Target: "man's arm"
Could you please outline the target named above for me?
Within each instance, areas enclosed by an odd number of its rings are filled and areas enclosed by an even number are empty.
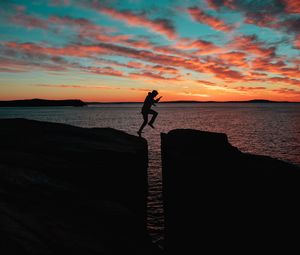
[[[158,103],[162,97],[163,96],[160,97],[153,101],[155,101],[155,103]]]

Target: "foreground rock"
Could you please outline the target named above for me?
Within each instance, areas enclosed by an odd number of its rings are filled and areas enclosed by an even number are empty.
[[[165,216],[165,248],[168,254],[244,254],[250,252],[251,254],[277,252],[286,254],[290,248],[299,252],[300,211],[299,207],[300,187],[300,168],[294,165],[268,157],[242,153],[237,149],[229,144],[225,134],[204,132],[193,130],[174,130],[161,135],[162,143],[163,187],[163,193]]]
[[[153,254],[157,251],[151,244],[146,233],[147,161],[147,144],[146,140],[132,136],[120,131],[102,128],[86,129],[61,124],[15,119],[5,120],[1,119],[0,125],[0,253],[5,255],[12,254],[121,254]]]

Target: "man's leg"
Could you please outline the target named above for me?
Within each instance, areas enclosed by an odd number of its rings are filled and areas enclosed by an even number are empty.
[[[150,110],[149,113],[152,114],[152,117],[149,123],[147,124],[150,126],[153,128],[154,128],[153,124],[158,114],[156,111],[152,110]]]
[[[144,120],[138,132],[137,132],[140,137],[143,129],[146,125],[148,121],[148,114],[143,114],[143,118]]]

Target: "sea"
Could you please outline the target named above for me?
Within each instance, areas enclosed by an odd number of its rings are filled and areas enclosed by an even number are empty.
[[[146,125],[143,136],[148,142],[149,157],[148,180],[149,184],[148,201],[148,229],[153,241],[162,248],[164,238],[163,234],[164,224],[162,200],[161,164],[160,149],[160,133],[166,133],[173,129],[191,128],[206,131],[226,133],[231,144],[244,152],[269,156],[300,165],[300,103],[295,103],[170,103],[166,104],[158,104],[154,109],[159,113],[155,123],[155,130]],[[0,107],[0,118],[24,118],[45,121],[65,123],[81,127],[109,127],[125,131],[133,135],[137,135],[137,131],[142,123],[141,104],[136,103],[132,104],[97,104],[84,107]]]

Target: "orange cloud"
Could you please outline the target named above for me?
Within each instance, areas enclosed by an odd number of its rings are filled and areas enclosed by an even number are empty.
[[[188,12],[193,19],[198,22],[208,25],[214,29],[216,30],[223,31],[227,32],[233,30],[233,26],[228,25],[223,21],[215,17],[205,13],[199,8],[197,7],[190,7],[189,9],[188,7]]]
[[[210,97],[210,95],[198,93],[192,92],[182,92],[178,93],[179,95],[184,96],[201,97],[206,97],[204,98],[209,97]]]
[[[271,77],[273,78],[269,78],[268,81],[281,83],[285,83],[293,85],[300,86],[300,80],[288,78],[289,77]]]
[[[276,93],[287,95],[295,96],[299,96],[300,95],[300,91],[297,91],[293,89],[289,88],[282,88],[278,89],[273,89],[272,91]]]
[[[250,87],[240,86],[238,87],[234,87],[234,89],[241,91],[253,91],[260,90],[264,90],[267,88],[265,87],[261,87],[263,86],[257,87]]]
[[[35,86],[40,87],[44,87],[55,88],[72,89],[121,89],[120,87],[104,86],[93,86],[77,85],[65,85],[61,84],[57,85],[49,84],[38,84]]]
[[[104,7],[99,9],[100,12],[109,16],[115,19],[120,20],[131,26],[136,26],[145,27],[156,33],[162,34],[170,39],[174,39],[177,37],[174,26],[173,25],[170,21],[171,20],[163,19],[152,19],[154,20],[149,19],[146,15],[142,14],[136,14],[130,11],[119,11],[115,9],[111,8],[104,8]]]
[[[247,54],[242,52],[238,52],[232,51],[234,52],[230,52],[219,54],[217,56],[218,58],[226,63],[226,64],[234,66],[247,67],[249,66],[246,59],[247,55]]]

